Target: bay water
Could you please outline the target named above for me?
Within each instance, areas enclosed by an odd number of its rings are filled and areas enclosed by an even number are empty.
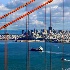
[[[52,43],[46,42],[46,51],[40,52],[30,51],[29,55],[30,59],[30,63],[29,67],[30,65],[30,70],[44,70],[50,70],[50,47],[52,52],[51,56],[52,70],[62,70],[62,61],[61,60],[63,52],[62,53],[62,48],[63,44],[61,43]],[[27,62],[26,58],[27,54],[27,50],[28,46],[26,42],[13,42],[11,41],[7,43],[8,45],[8,70],[26,70],[26,62]],[[4,52],[5,42],[4,41],[0,41],[0,70],[4,70]],[[64,59],[69,60],[70,60],[70,44],[64,44]],[[39,48],[37,47],[42,46],[44,49],[45,51],[45,43],[43,42],[31,42],[29,43],[30,49],[33,48]],[[70,61],[64,61],[64,70],[70,70]],[[46,58],[46,65],[45,64],[45,60]],[[45,58],[45,53],[46,53],[46,57]],[[46,69],[45,69],[45,65],[46,67]]]

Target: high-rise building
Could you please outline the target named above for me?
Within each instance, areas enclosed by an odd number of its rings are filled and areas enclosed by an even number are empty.
[[[22,34],[24,35],[24,30],[22,30]]]
[[[31,31],[29,29],[28,31],[28,35],[30,36],[31,35]]]
[[[51,7],[50,10],[50,22],[49,33],[52,32],[52,28],[51,19]]]

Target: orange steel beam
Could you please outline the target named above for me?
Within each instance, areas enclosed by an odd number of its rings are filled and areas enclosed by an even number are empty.
[[[0,17],[0,19],[4,18],[13,13],[17,11],[26,6],[35,1],[36,0],[29,0],[31,1],[27,2],[24,4],[15,9],[8,13]]]
[[[21,19],[28,15],[41,8],[47,4],[52,2],[54,0],[48,0],[48,1],[43,4],[42,4],[39,6],[28,12],[27,12],[21,16],[10,22],[0,27],[0,30],[7,27],[8,26]]]

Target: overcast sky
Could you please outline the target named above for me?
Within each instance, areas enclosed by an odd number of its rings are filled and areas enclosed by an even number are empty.
[[[63,19],[62,21],[63,17],[63,0],[52,0],[54,1],[50,4],[46,5],[46,16],[47,14],[46,19],[46,25],[47,29],[48,29],[50,22],[50,6],[51,8],[51,15],[52,21],[51,19],[53,29],[60,30],[58,29],[63,29]],[[44,14],[45,7],[42,8],[33,13],[29,15],[30,19],[29,17],[29,28],[32,29],[36,28],[37,29],[41,29],[45,27],[45,24],[44,26],[45,18],[44,20],[45,16],[45,12]],[[30,0],[0,0],[0,16],[1,16],[9,12],[10,11],[11,11],[19,6],[20,6],[25,3],[29,1]],[[66,30],[70,30],[70,26],[69,28],[70,24],[70,0],[64,0],[64,29]],[[24,8],[12,14],[7,17],[6,16],[6,20],[5,22],[5,18],[1,20],[0,21],[0,26],[4,25],[5,24],[8,22],[9,22],[15,19],[20,16],[26,12],[26,7],[24,7]],[[25,29],[26,25],[26,17],[17,22],[12,24],[13,25],[8,26],[7,29],[15,29],[13,30],[18,29]],[[29,6],[28,4],[28,11],[29,11],[40,5],[46,1],[44,0],[35,0],[35,2],[30,4]]]

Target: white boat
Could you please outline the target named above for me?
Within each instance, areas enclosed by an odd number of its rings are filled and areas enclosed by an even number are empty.
[[[42,48],[41,46],[37,49],[43,51],[43,47]]]

